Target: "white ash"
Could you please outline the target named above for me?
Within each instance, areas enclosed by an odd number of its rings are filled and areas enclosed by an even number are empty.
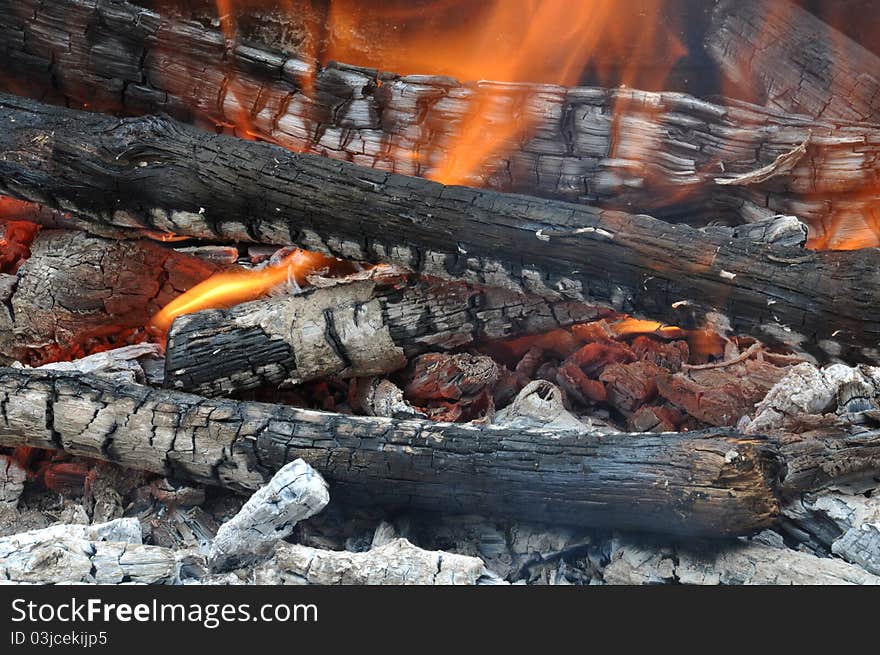
[[[615,538],[610,561],[603,573],[606,584],[676,584],[713,585],[807,585],[880,584],[880,578],[859,567],[837,558],[820,557],[788,548],[780,548],[758,540],[741,539],[729,542],[701,543],[678,545],[658,543],[632,537]]]
[[[880,368],[862,365],[854,367],[836,364],[820,369],[808,362],[793,366],[757,406],[754,418],[743,425],[743,431],[749,434],[758,434],[764,431],[782,429],[790,425],[795,425],[811,417],[852,414],[880,410]]]
[[[564,407],[562,393],[556,385],[544,380],[535,380],[526,385],[519,393],[511,404],[495,414],[493,424],[513,428],[542,428],[586,432],[594,428],[593,422],[586,423],[578,419]]]
[[[211,548],[209,561],[212,569],[216,571],[229,569],[239,565],[248,563],[268,554],[276,541],[288,537],[298,522],[320,512],[329,502],[328,484],[314,469],[299,458],[281,468],[268,483],[252,495],[237,515],[220,527]]]
[[[400,538],[362,553],[320,550],[300,545],[278,543],[273,558],[257,568],[255,580],[258,584],[374,585],[379,584],[410,585],[472,585],[497,582],[497,577],[487,571],[483,561],[474,557],[420,549],[405,539]]]
[[[152,343],[141,343],[113,349],[89,355],[73,361],[64,361],[54,362],[38,368],[42,369],[64,371],[74,371],[84,374],[94,374],[126,381],[141,383],[151,382],[152,374],[148,375],[146,369],[152,370],[152,366],[146,362],[162,361],[162,350],[159,345]]]

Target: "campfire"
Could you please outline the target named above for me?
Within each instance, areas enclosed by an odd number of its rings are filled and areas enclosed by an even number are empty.
[[[215,0],[18,0],[0,8],[0,409],[0,578],[20,582],[274,583],[880,583],[880,250],[880,41],[843,2],[810,11],[788,0],[594,2],[427,0],[416,2]]]

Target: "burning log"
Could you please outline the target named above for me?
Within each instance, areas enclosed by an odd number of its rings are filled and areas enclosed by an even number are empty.
[[[721,0],[716,6],[705,42],[707,50],[728,78],[751,99],[757,98],[768,106],[782,111],[800,113],[819,118],[877,122],[880,116],[880,58],[807,11],[788,0]]]
[[[484,82],[464,84],[445,76],[416,75],[404,76],[345,65],[321,65],[265,46],[235,44],[225,29],[207,30],[202,24],[166,16],[126,2],[105,3],[98,0],[25,0],[0,12],[0,54],[7,63],[1,83],[8,90],[73,106],[133,114],[162,112],[184,121],[236,127],[242,132],[302,152],[314,152],[368,166],[414,175],[431,175],[451,159],[460,126],[481,104],[490,104],[505,118],[517,116],[520,123],[510,138],[515,153],[504,153],[474,170],[472,183],[524,191],[542,189],[576,198],[585,192],[584,177],[595,171],[599,157],[613,178],[615,166],[608,151],[616,127],[598,106],[580,109],[605,124],[598,134],[589,127],[572,132],[567,123],[578,123],[577,110],[584,100],[602,103],[602,94],[578,89],[568,99],[565,87]],[[658,53],[650,52],[654,64]]]
[[[0,187],[6,192],[61,206],[101,224],[137,226],[194,236],[298,245],[348,259],[399,264],[421,274],[457,279],[594,305],[691,328],[710,323],[814,353],[859,359],[877,359],[880,251],[813,252],[708,234],[683,225],[671,225],[646,217],[553,201],[443,185],[284,150],[271,145],[209,134],[157,117],[124,121],[6,97],[0,102],[0,121],[16,120],[16,129],[0,132],[0,148],[7,152],[0,164]]]
[[[335,285],[309,289],[301,295],[251,302],[230,309],[203,311],[177,317],[168,333],[165,381],[167,387],[213,396],[265,385],[294,384],[323,377],[362,377],[390,373],[405,366],[409,358],[431,349],[452,350],[480,340],[497,339],[539,332],[598,318],[600,311],[577,303],[549,301],[508,291],[422,278],[388,267],[380,267],[342,279]]]
[[[207,31],[199,24],[177,21],[127,3],[86,0],[23,0],[0,10],[0,53],[7,61],[5,87],[70,105],[138,114],[162,111],[188,123],[203,119],[214,125],[244,124],[243,133],[301,152],[311,152],[373,168],[426,177],[434,176],[438,161],[454,157],[463,118],[488,98],[511,110],[495,120],[516,125],[518,135],[492,151],[460,182],[506,191],[514,191],[704,223],[719,218],[749,221],[777,213],[797,215],[810,223],[814,242],[825,249],[880,245],[880,236],[874,228],[878,183],[873,166],[878,140],[875,128],[791,116],[744,105],[719,106],[684,94],[494,83],[464,84],[448,78],[421,76],[405,77],[343,65],[317,66],[282,53],[231,43],[221,31]]]
[[[16,275],[0,274],[5,305],[0,310],[0,352],[3,360],[24,359],[32,363],[41,363],[47,359],[85,354],[92,348],[113,343],[147,324],[151,316],[177,295],[213,274],[218,268],[195,257],[180,254],[149,241],[112,241],[68,231],[42,231],[33,239],[29,256],[19,267]]]
[[[470,512],[552,522],[688,534],[739,534],[770,525],[778,512],[779,474],[785,455],[766,439],[724,431],[653,435],[475,426],[330,414],[284,406],[203,397],[140,386],[94,376],[41,370],[1,369],[0,403],[5,410],[0,427],[0,445],[61,449],[69,453],[113,461],[121,465],[243,491],[259,489],[282,465],[301,457],[329,481],[335,500],[356,505],[418,508],[435,511]],[[851,442],[842,437],[825,444],[838,474],[875,463],[880,440],[869,436]]]

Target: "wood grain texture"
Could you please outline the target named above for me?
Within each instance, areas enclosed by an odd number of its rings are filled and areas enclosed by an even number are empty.
[[[686,534],[718,535],[747,533],[771,524],[778,513],[776,486],[783,462],[768,440],[722,431],[671,434],[612,434],[475,426],[330,414],[284,406],[206,398],[74,373],[0,369],[0,446],[29,445],[109,460],[130,467],[243,491],[255,491],[286,463],[301,458],[328,480],[333,499],[349,504],[490,515],[557,523]]]
[[[717,3],[705,41],[706,49],[725,75],[751,99],[779,110],[833,120],[877,122],[880,117],[880,58],[845,35],[789,0],[722,0]],[[869,22],[875,17],[865,16]]]
[[[367,273],[354,275],[331,287],[311,288],[300,295],[256,301],[225,310],[210,310],[179,316],[169,330],[166,349],[165,386],[210,396],[223,395],[267,385],[295,384],[323,377],[361,377],[391,373],[405,366],[410,357],[432,350],[453,350],[481,341],[526,335],[597,319],[604,312],[578,303],[546,301],[538,297],[502,290],[421,277],[388,267],[378,267]]]
[[[773,246],[670,224],[652,218],[557,201],[440,184],[283,149],[276,146],[207,133],[162,117],[123,119],[63,109],[5,95],[0,100],[0,123],[15,122],[15,129],[0,132],[0,191],[77,213],[81,225],[139,227],[206,238],[297,245],[348,259],[398,264],[417,273],[598,306],[690,328],[709,322],[769,341],[781,342],[816,355],[878,361],[880,251],[808,252],[796,247]]]
[[[221,33],[117,0],[22,0],[0,7],[0,55],[5,59],[0,88],[66,105],[138,115],[163,112],[185,122],[224,126],[243,124],[250,135],[297,151],[314,153],[376,169],[426,177],[455,151],[461,122],[480,101],[490,96],[514,112],[495,119],[521,124],[515,136],[489,156],[468,180],[470,185],[555,198],[701,224],[721,218],[739,223],[779,213],[797,215],[810,224],[813,238],[826,247],[838,247],[858,237],[863,245],[878,245],[878,131],[836,119],[798,116],[733,102],[724,107],[683,94],[525,84],[471,83],[424,75],[402,76],[340,64],[323,67],[269,47],[228,42]],[[801,148],[804,152],[781,169],[773,164]],[[738,184],[717,185],[715,179],[741,180]],[[773,175],[754,176],[769,166]]]

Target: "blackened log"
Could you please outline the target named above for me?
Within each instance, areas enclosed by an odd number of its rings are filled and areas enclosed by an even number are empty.
[[[453,150],[462,120],[479,98],[502,96],[514,112],[502,122],[523,121],[520,135],[491,155],[468,179],[469,185],[544,196],[705,224],[709,220],[750,221],[777,213],[798,215],[811,225],[813,239],[824,248],[880,245],[880,232],[875,227],[880,185],[875,165],[880,139],[874,129],[776,113],[751,106],[718,106],[683,94],[519,84],[461,83],[448,78],[398,75],[338,64],[322,67],[280,51],[231,43],[220,32],[115,0],[21,0],[0,6],[0,54],[5,64],[0,87],[64,104],[132,114],[163,112],[185,122],[206,122],[213,127],[239,123],[247,134],[302,152],[310,152],[382,170],[427,177]],[[740,180],[734,185],[717,185],[715,179]]]
[[[333,286],[309,289],[300,295],[256,301],[225,310],[210,310],[179,316],[172,325],[167,338],[165,386],[213,397],[266,385],[296,384],[321,377],[363,377],[386,374],[402,368],[411,357],[432,350],[453,350],[482,340],[499,339],[539,332],[600,318],[602,311],[576,303],[554,302],[509,291],[415,276],[387,267],[378,267],[365,274],[353,275]]]
[[[709,323],[824,356],[880,361],[876,345],[880,331],[880,251],[815,252],[704,233],[684,225],[670,225],[656,219],[556,201],[453,186],[378,171],[309,154],[296,154],[273,145],[206,133],[159,116],[123,120],[48,106],[15,97],[0,97],[0,123],[17,126],[0,134],[0,191],[74,212],[98,225],[122,225],[216,239],[252,241],[299,246],[351,260],[393,263],[423,275],[456,279],[597,306],[693,329]]]
[[[800,113],[819,118],[877,122],[880,117],[880,58],[845,35],[789,0],[720,0],[715,9],[705,40],[706,49],[727,77],[749,101],[762,103],[782,111]]]
[[[30,256],[14,274],[0,274],[3,303],[0,307],[0,361],[24,360],[34,364],[60,357],[78,356],[88,351],[88,343],[123,338],[124,333],[146,326],[152,315],[177,296],[217,271],[217,267],[200,259],[176,252],[149,241],[116,241],[99,238],[77,231],[46,230],[37,234],[30,248]]]
[[[714,536],[746,533],[770,525],[779,511],[775,488],[782,461],[768,441],[727,431],[697,432],[665,435],[554,431],[435,423],[423,420],[399,420],[323,413],[286,406],[217,399],[123,383],[95,376],[39,370],[0,369],[0,445],[46,448],[107,460],[129,467],[243,491],[255,491],[286,463],[301,457],[329,481],[333,499],[350,504],[493,515],[555,523]]]

